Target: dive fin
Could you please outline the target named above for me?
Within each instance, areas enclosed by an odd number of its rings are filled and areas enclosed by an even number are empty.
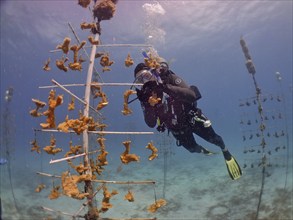
[[[231,158],[232,159],[228,160],[225,159],[226,164],[228,171],[229,174],[233,181],[234,180],[239,179],[241,177],[242,173],[241,169],[239,165],[235,159],[235,158],[231,156]]]

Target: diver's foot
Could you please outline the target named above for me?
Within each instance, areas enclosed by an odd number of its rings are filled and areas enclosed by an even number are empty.
[[[203,147],[201,147],[201,153],[203,153],[205,155],[213,155],[214,153]]]
[[[229,175],[233,181],[234,180],[239,179],[242,175],[242,171],[238,163],[234,157],[231,154],[228,150],[224,150],[223,153],[223,155],[225,159],[225,161]]]
[[[231,160],[232,156],[230,152],[227,150],[223,150],[222,152],[225,159],[227,161]]]

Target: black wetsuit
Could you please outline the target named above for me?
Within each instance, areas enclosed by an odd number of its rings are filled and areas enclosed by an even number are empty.
[[[212,126],[204,127],[203,121],[208,120],[197,107],[196,101],[202,97],[195,86],[189,87],[184,81],[171,71],[169,70],[160,76],[164,84],[159,84],[154,81],[152,81],[145,83],[141,91],[138,91],[138,97],[141,102],[141,105],[143,109],[145,122],[148,126],[153,128],[158,124],[157,130],[164,131],[166,127],[177,140],[177,145],[185,147],[188,151],[193,152],[201,153],[203,148],[196,143],[193,133],[199,136],[205,140],[218,146],[222,149],[224,149],[225,145],[221,137],[216,134]],[[163,100],[154,106],[152,106],[148,103],[148,99],[152,94],[153,91]],[[194,119],[204,119],[201,121]]]

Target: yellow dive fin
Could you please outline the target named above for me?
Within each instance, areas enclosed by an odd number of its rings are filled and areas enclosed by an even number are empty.
[[[229,174],[233,181],[234,180],[239,179],[241,177],[242,173],[241,169],[239,165],[235,159],[236,158],[231,157],[231,159],[229,160],[225,160],[228,171]]]

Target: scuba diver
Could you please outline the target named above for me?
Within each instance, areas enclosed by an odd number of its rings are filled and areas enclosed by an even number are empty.
[[[140,89],[136,88],[137,96],[142,106],[145,121],[148,126],[154,128],[157,124],[157,129],[159,132],[163,132],[167,129],[175,137],[177,146],[182,146],[192,153],[202,153],[206,155],[214,154],[212,152],[198,144],[193,135],[194,133],[205,140],[221,148],[227,167],[230,177],[235,180],[241,177],[242,173],[241,169],[236,160],[231,154],[225,145],[223,139],[216,133],[212,127],[211,122],[202,112],[197,106],[197,101],[201,98],[201,94],[196,86],[189,86],[169,68],[167,62],[160,62],[160,67],[156,68],[150,68],[144,63],[139,63],[136,67],[134,71],[135,82],[144,84]]]

